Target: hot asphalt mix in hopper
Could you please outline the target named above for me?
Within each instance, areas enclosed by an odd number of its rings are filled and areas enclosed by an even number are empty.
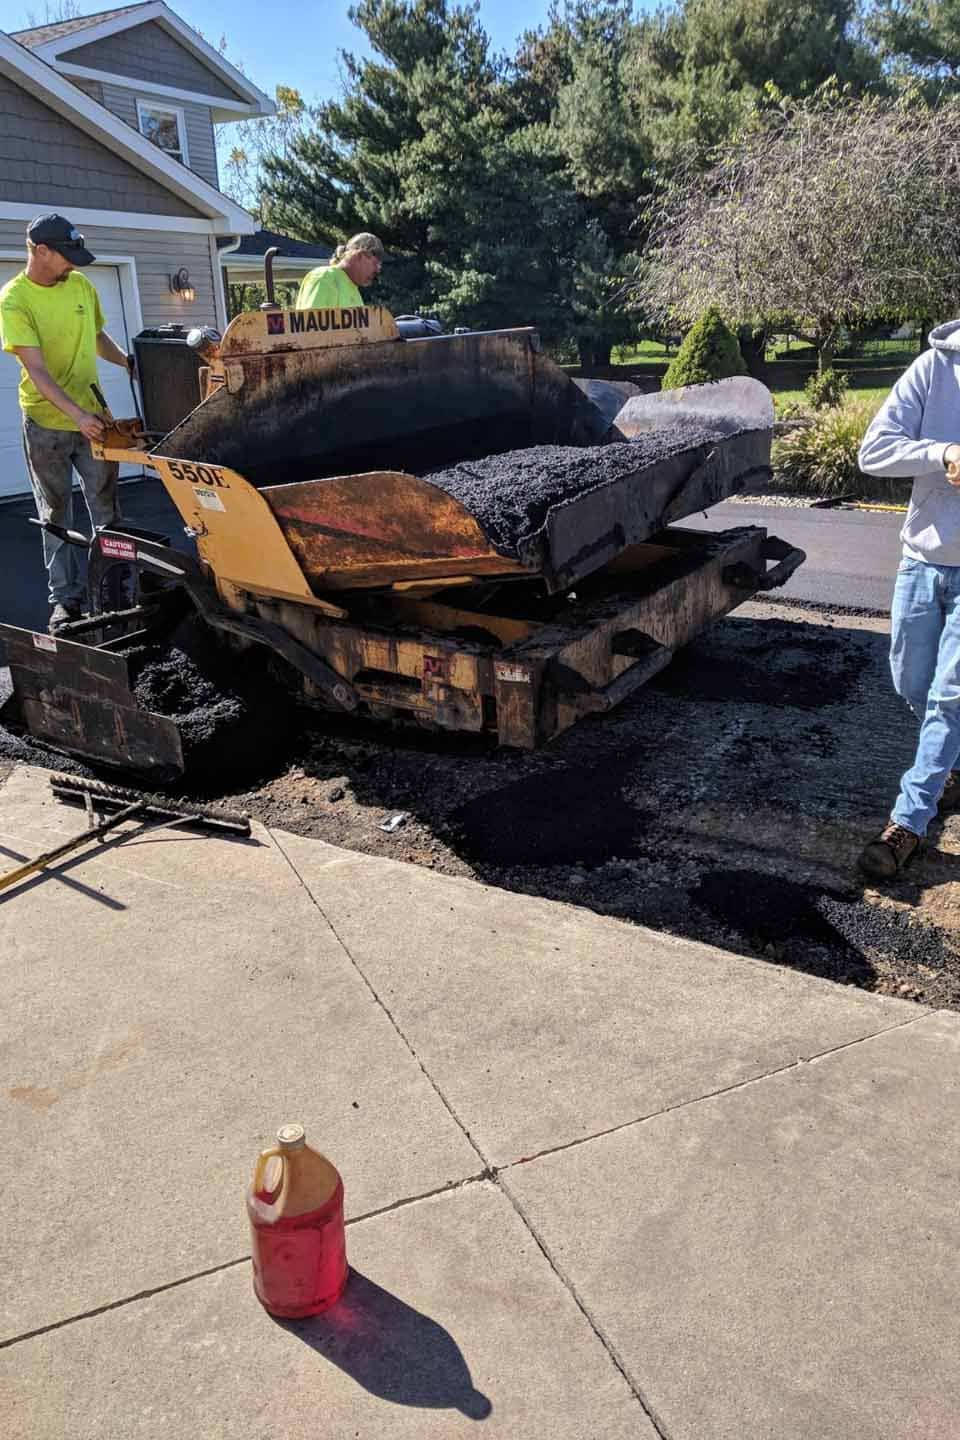
[[[755,526],[708,535],[673,524],[768,475],[773,402],[757,381],[739,380],[622,401],[615,386],[571,380],[542,353],[536,333],[528,329],[409,339],[385,310],[360,308],[352,311],[261,311],[238,316],[219,343],[201,337],[208,365],[201,373],[202,402],[172,431],[148,446],[132,422],[119,422],[104,439],[103,453],[154,468],[181,515],[198,555],[173,549],[157,535],[129,528],[69,539],[88,546],[90,616],[51,636],[0,625],[15,688],[1,719],[74,756],[166,782],[184,773],[186,737],[172,718],[143,707],[134,691],[135,655],[164,645],[190,615],[221,648],[221,673],[242,675],[250,646],[271,657],[270,685],[292,687],[303,700],[330,709],[491,735],[503,744],[533,749],[587,714],[612,708],[667,664],[678,647],[756,592],[782,583],[805,557]]]

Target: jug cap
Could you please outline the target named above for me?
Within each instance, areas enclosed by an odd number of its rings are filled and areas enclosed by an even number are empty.
[[[277,1133],[277,1141],[284,1150],[291,1150],[301,1148],[305,1145],[305,1131],[303,1126],[299,1124],[289,1124],[281,1127]]]

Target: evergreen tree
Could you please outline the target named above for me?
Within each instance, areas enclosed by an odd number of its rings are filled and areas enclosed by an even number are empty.
[[[881,0],[870,17],[869,28],[884,59],[927,82],[934,92],[946,87],[954,88],[960,78],[960,0]]]
[[[737,339],[716,307],[709,307],[687,334],[662,380],[662,389],[667,390],[689,385],[705,383],[747,373]]]

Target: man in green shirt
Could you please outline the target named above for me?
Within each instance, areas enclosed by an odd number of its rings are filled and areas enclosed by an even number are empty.
[[[15,355],[22,369],[18,395],[23,416],[24,447],[39,518],[71,528],[73,470],[77,472],[94,529],[107,528],[118,520],[117,493],[118,465],[93,458],[90,442],[101,438],[105,427],[91,385],[97,383],[97,357],[130,369],[133,361],[104,330],[104,318],[96,288],[75,268],[90,265],[95,259],[70,221],[52,213],[36,218],[27,229],[27,267],[0,289],[0,336],[4,350]],[[82,615],[82,591],[75,549],[44,530],[42,539],[52,611],[49,626],[51,634]]]
[[[347,243],[338,248],[331,263],[311,270],[300,284],[295,309],[344,309],[365,305],[358,286],[369,286],[380,272],[385,253],[382,243],[374,234],[362,233],[352,237]]]

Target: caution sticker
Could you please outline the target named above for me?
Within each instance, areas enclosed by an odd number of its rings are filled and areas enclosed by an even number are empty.
[[[102,554],[107,557],[127,561],[133,561],[136,557],[136,549],[133,541],[110,536],[101,536],[99,544]]]
[[[32,637],[35,649],[56,653],[58,647],[56,639],[51,636],[39,633],[34,633]]]
[[[529,684],[533,683],[530,672],[525,667],[495,661],[495,675],[497,680]]]
[[[225,506],[215,490],[203,488],[194,487],[194,494],[202,507],[211,510],[225,512]]]

